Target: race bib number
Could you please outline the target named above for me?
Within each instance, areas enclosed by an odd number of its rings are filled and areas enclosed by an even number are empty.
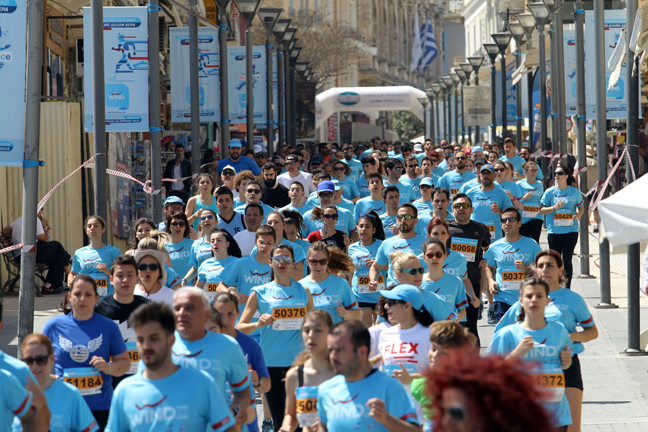
[[[503,271],[502,274],[502,290],[507,291],[516,291],[520,289],[522,281],[524,280],[524,272],[518,271]]]
[[[478,244],[478,239],[470,239],[457,237],[453,237],[451,241],[451,249],[462,254],[468,262],[475,262]]]
[[[491,240],[494,239],[495,239],[495,227],[493,223],[486,224],[487,227],[490,235]]]
[[[300,307],[283,307],[273,308],[273,318],[276,320],[273,324],[273,329],[279,331],[296,330],[300,330],[307,311],[307,307],[304,306]]]
[[[95,280],[97,287],[97,292],[100,297],[104,297],[108,295],[108,280],[104,279],[95,279]]]
[[[384,278],[381,274],[377,281],[378,283],[376,291],[370,291],[369,288],[370,279],[369,276],[358,276],[358,292],[361,294],[365,294],[374,293],[379,290],[385,290],[385,283]]]
[[[132,375],[137,373],[140,358],[139,353],[137,349],[136,342],[126,342],[127,351],[129,355],[130,361],[130,367],[126,374]]]
[[[411,374],[416,372],[416,368],[414,364],[408,363],[402,363],[400,364],[395,364],[383,365],[382,368],[383,372],[391,376],[394,376],[394,371],[399,370],[397,371],[401,371],[401,365]]]
[[[554,215],[554,226],[572,226],[574,222],[573,215],[571,212],[559,212],[557,211]]]
[[[88,367],[86,368],[76,368],[64,369],[63,380],[71,384],[77,388],[83,396],[98,394],[102,393],[103,379],[98,370],[92,367]]]
[[[311,427],[318,421],[317,406],[317,394],[318,392],[317,387],[298,387],[296,390],[296,413],[299,424],[303,427]]]
[[[217,290],[218,284],[210,283],[205,285],[205,289],[209,298],[211,304],[213,301],[217,294]]]
[[[451,188],[450,190],[451,198],[452,198],[457,194],[458,194],[460,189],[458,188]]]
[[[526,218],[535,218],[538,214],[540,209],[539,207],[531,206],[523,206],[523,212],[522,216]]]
[[[542,393],[541,402],[553,402],[553,403],[562,401],[565,391],[565,383],[564,374],[560,372],[553,373],[541,373],[533,374],[535,385]]]

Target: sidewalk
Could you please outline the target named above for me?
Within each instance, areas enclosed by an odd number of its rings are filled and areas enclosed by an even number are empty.
[[[585,387],[582,420],[582,431],[648,431],[648,358],[644,356],[629,356],[622,354],[627,344],[627,295],[626,290],[627,258],[624,250],[614,250],[611,256],[611,287],[612,301],[620,307],[616,309],[595,309],[600,299],[598,279],[574,278],[572,284],[574,291],[582,295],[589,306],[599,331],[599,338],[586,344],[586,349],[580,358]],[[14,292],[3,299],[5,328],[0,334],[0,349],[9,354],[17,355],[17,331],[18,297]],[[48,319],[60,313],[55,309],[63,299],[63,295],[36,298],[36,310],[34,323],[35,331],[41,331]],[[590,271],[593,276],[599,277],[598,260],[598,237],[590,233]],[[491,342],[494,325],[487,325],[485,319],[480,322],[479,331],[484,347]],[[648,329],[648,299],[641,294],[641,329]],[[580,274],[578,256],[574,256],[574,275]],[[546,232],[543,232],[541,247],[547,249]],[[642,254],[646,245],[641,245]],[[577,245],[576,254],[581,249]]]

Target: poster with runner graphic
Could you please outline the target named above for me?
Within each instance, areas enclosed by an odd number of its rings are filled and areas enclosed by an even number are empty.
[[[25,77],[27,28],[26,23],[26,14],[27,3],[23,0],[1,0],[0,5],[0,92],[3,102],[0,106],[0,166],[22,166],[23,156],[25,109]]]
[[[220,121],[220,86],[218,40],[218,30],[201,26],[198,30],[198,65],[200,122],[215,122]],[[176,123],[189,123],[191,119],[191,109],[189,41],[189,31],[187,27],[169,29],[171,93],[171,122]]]
[[[246,75],[246,61],[245,46],[239,47],[228,47],[228,70],[229,92],[229,108],[230,120],[232,124],[246,124],[247,120]],[[253,46],[253,75],[252,79],[253,85],[253,97],[254,119],[255,124],[265,124],[267,116],[266,97],[266,61],[265,46]]]
[[[105,112],[107,132],[132,132],[149,130],[149,69],[147,7],[103,7],[104,21],[104,44]],[[91,43],[86,43],[84,48],[85,52],[84,73],[84,120],[86,132],[93,132],[93,55]],[[91,8],[85,6],[83,10],[84,24],[84,40],[91,41]]]

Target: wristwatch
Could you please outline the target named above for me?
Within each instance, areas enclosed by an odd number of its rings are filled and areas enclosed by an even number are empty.
[[[265,378],[261,377],[259,378],[259,382],[257,386],[254,386],[254,388],[258,388],[259,387],[263,384],[263,379]]]

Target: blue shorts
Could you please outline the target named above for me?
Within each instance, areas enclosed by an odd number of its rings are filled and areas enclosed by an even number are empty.
[[[501,319],[511,307],[509,304],[501,301],[494,301],[493,304],[493,309],[495,318],[498,323]]]

